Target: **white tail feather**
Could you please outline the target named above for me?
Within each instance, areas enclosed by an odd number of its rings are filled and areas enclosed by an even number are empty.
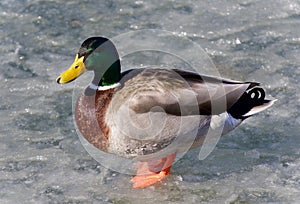
[[[264,104],[259,106],[253,107],[250,111],[243,115],[244,117],[248,117],[258,113],[268,108],[274,104],[275,101],[276,103],[277,99],[273,99],[275,100],[272,100]]]

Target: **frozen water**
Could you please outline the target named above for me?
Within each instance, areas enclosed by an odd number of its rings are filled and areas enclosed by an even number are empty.
[[[300,66],[300,0],[270,0],[258,1],[254,0],[230,1],[215,0],[205,1],[157,1],[107,1],[87,0],[83,1],[33,0],[0,0],[0,59],[1,63],[0,82],[0,142],[0,203],[201,203],[298,203],[300,199],[300,105]],[[71,63],[82,41],[87,37],[97,35],[111,37],[139,29],[159,29],[168,30],[194,41],[203,47],[212,59],[222,76],[238,80],[259,81],[267,88],[267,93],[279,99],[272,108],[248,120],[236,130],[223,138],[209,157],[202,161],[197,160],[199,149],[191,151],[175,164],[172,170],[173,176],[159,184],[143,190],[133,190],[129,182],[130,176],[107,170],[89,156],[80,143],[73,124],[72,107],[72,93],[73,85],[58,86],[54,79]],[[138,63],[142,63],[147,54],[129,58]],[[174,49],[181,47],[175,44]]]

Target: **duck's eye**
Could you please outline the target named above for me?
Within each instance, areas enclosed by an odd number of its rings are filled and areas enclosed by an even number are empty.
[[[73,68],[77,69],[79,66],[80,65],[77,65]]]

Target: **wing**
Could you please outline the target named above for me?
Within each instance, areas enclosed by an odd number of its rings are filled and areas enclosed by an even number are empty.
[[[253,82],[242,82],[208,76],[200,75],[196,73],[180,70],[150,69],[138,69],[125,72],[121,81],[122,86],[118,92],[119,97],[121,97],[123,102],[127,101],[131,109],[138,113],[154,112],[163,111],[169,114],[178,116],[187,115],[204,115],[219,114],[228,110],[243,94],[247,90],[260,84]]]

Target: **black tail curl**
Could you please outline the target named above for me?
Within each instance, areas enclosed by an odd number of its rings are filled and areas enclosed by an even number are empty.
[[[265,100],[265,92],[262,88],[258,87],[255,87],[245,92],[233,106],[228,109],[228,113],[229,113],[235,118],[240,119],[244,119],[250,116],[243,116],[247,113],[253,108],[257,106],[263,105],[265,103],[269,101],[267,100]]]

